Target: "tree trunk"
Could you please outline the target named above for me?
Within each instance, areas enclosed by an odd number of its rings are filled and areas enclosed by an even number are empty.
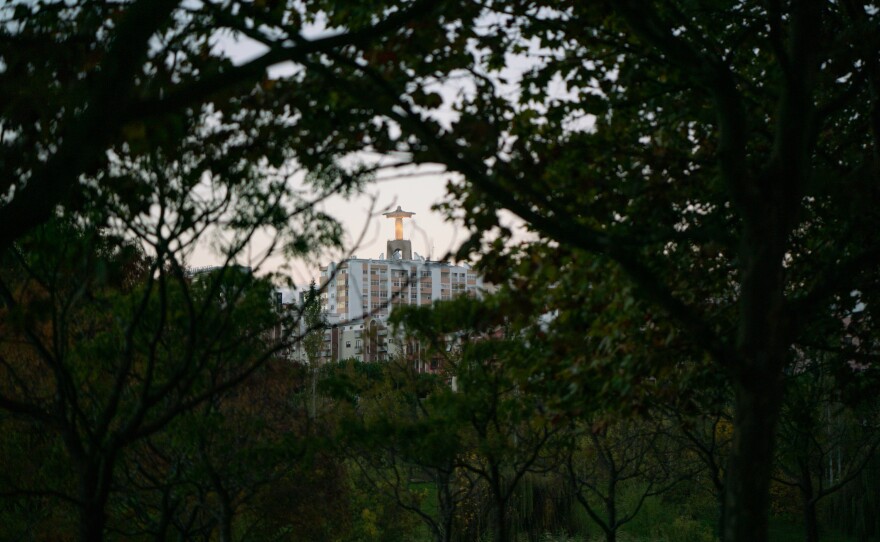
[[[219,530],[220,542],[233,542],[233,510],[227,494],[224,492],[219,495],[221,500],[220,521]]]
[[[113,460],[102,461],[98,460],[97,464],[90,463],[83,466],[81,472],[79,494],[80,501],[79,534],[79,540],[83,542],[102,542],[107,520],[106,513],[106,506],[109,496],[110,477],[112,470]]]
[[[494,503],[495,528],[493,538],[495,542],[508,542],[510,536],[509,527],[507,523],[507,505],[510,494],[509,491],[505,491],[505,485],[499,464],[493,460],[489,469],[490,475],[488,479],[493,497]]]
[[[308,414],[310,419],[315,419],[317,408],[316,402],[317,398],[317,369],[315,365],[310,365],[309,370],[310,386],[310,392]]]
[[[784,387],[783,373],[791,343],[789,321],[785,298],[785,276],[783,263],[793,210],[787,204],[779,179],[785,179],[786,172],[775,167],[759,181],[767,186],[766,200],[755,206],[744,219],[744,235],[740,251],[741,269],[738,325],[735,352],[728,360],[735,396],[734,429],[725,478],[723,542],[768,542],[769,490],[774,458],[774,439],[781,410]]]
[[[819,538],[818,526],[818,522],[811,474],[808,462],[806,458],[802,458],[797,462],[799,463],[800,477],[799,483],[805,532],[805,542],[818,542]]]
[[[609,473],[608,497],[605,499],[607,523],[608,527],[605,531],[606,537],[606,542],[616,542],[616,534],[618,529],[616,503],[616,485],[618,477],[618,473],[616,470]]]
[[[79,529],[79,539],[83,542],[100,542],[103,538],[104,530],[106,522],[106,513],[104,507],[100,503],[94,502],[83,503],[81,507]]]
[[[501,497],[500,494],[496,494],[495,519],[496,526],[495,533],[495,542],[509,542],[510,536],[507,514],[507,500]]]
[[[452,482],[452,475],[445,472],[442,472],[435,477],[437,485],[438,496],[439,526],[437,537],[437,542],[451,542],[453,529],[455,510],[455,506],[451,492],[450,485]]]
[[[495,529],[494,538],[495,542],[509,542],[509,531],[507,523],[506,502],[497,499],[495,509]]]
[[[804,504],[803,509],[805,529],[805,538],[806,542],[819,542],[819,529],[817,516],[816,505],[814,501],[810,500]]]
[[[733,440],[726,473],[723,542],[766,542],[768,538],[769,486],[773,460],[773,442],[781,406],[782,384],[780,376],[771,370],[753,372],[752,378],[741,378],[736,388],[736,404]]]

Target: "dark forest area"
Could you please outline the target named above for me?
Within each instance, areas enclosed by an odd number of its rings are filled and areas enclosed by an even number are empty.
[[[855,0],[447,1],[33,0],[0,4],[0,527],[1,540],[513,541],[636,540],[755,542],[880,541],[880,349],[874,315],[880,290],[880,5]],[[293,281],[271,258],[317,266],[328,250],[351,251],[343,226],[323,205],[331,198],[356,196],[425,165],[449,178],[445,197],[434,206],[468,235],[447,259],[469,262],[489,286],[483,294],[394,309],[389,325],[436,370],[421,372],[407,349],[383,362],[291,360],[292,349],[319,350],[327,324],[317,308],[326,284],[317,283],[300,304],[280,306],[276,294]],[[218,265],[195,273],[191,263],[197,247],[210,247]],[[249,248],[257,236],[271,240],[255,263]],[[233,58],[228,50],[246,45],[253,54]]]

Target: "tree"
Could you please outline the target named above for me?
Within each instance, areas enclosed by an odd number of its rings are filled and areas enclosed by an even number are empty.
[[[818,542],[820,534],[818,508],[819,502],[841,490],[860,475],[874,457],[880,444],[876,401],[862,400],[856,405],[846,405],[847,392],[829,378],[820,357],[804,362],[790,378],[780,428],[780,444],[777,450],[778,470],[774,477],[777,482],[796,489],[800,500],[806,542]]]
[[[505,328],[503,310],[486,309],[477,299],[461,296],[453,300],[436,304],[430,308],[400,307],[391,320],[423,345],[422,352],[429,359],[438,358],[442,373],[451,379],[448,387],[434,390],[419,406],[427,420],[437,420],[455,434],[455,441],[461,449],[454,457],[456,467],[480,482],[485,489],[491,514],[491,535],[497,542],[507,542],[515,537],[512,508],[520,483],[530,474],[550,473],[561,461],[561,443],[567,426],[542,404],[542,396],[520,388],[517,373],[538,357],[535,347]]]
[[[352,150],[328,143],[325,131],[327,115],[318,104],[322,91],[301,71],[280,82],[266,80],[267,69],[281,63],[367,42],[409,20],[412,10],[393,10],[379,22],[351,17],[348,26],[352,31],[309,40],[304,34],[317,15],[287,12],[285,4],[217,3],[189,5],[176,0],[130,0],[123,2],[83,0],[67,4],[44,2],[7,3],[0,10],[0,56],[3,60],[0,76],[2,191],[9,196],[0,207],[0,249],[7,250],[13,242],[51,218],[58,205],[73,212],[98,195],[112,194],[123,198],[140,213],[153,203],[145,192],[108,177],[119,157],[151,147],[176,148],[182,133],[195,124],[213,128],[213,137],[236,136],[224,155],[218,156],[245,168],[260,164],[278,166],[297,153],[300,164],[315,172],[334,172],[323,178],[345,192],[358,180],[334,160]],[[295,44],[263,54],[236,66],[216,43],[225,32],[248,33],[265,18],[268,24],[285,24]],[[236,176],[219,176],[218,183],[233,188]],[[296,130],[297,119],[304,120],[305,130]],[[201,142],[209,142],[209,134],[203,131]],[[349,120],[359,118],[358,112],[350,111]],[[360,118],[368,131],[370,119]]]
[[[155,263],[144,264],[133,246],[114,247],[112,240],[81,233],[70,227],[43,227],[16,258],[7,256],[0,280],[6,329],[1,345],[4,362],[2,396],[8,422],[40,427],[53,437],[53,446],[42,449],[45,459],[68,462],[71,474],[58,480],[37,480],[39,486],[22,485],[27,479],[15,479],[11,487],[26,494],[40,494],[62,498],[65,504],[74,504],[78,516],[78,532],[81,540],[101,540],[107,520],[107,507],[121,457],[137,443],[165,430],[172,421],[242,382],[272,356],[274,346],[265,344],[264,336],[277,319],[270,302],[271,285],[237,269],[227,269],[189,281],[179,267],[157,269]]]
[[[311,497],[319,493],[340,515],[345,506],[329,497],[340,484],[333,469],[320,476],[313,460],[305,460],[312,447],[305,409],[290,400],[290,388],[303,386],[305,372],[284,359],[274,359],[265,365],[248,381],[180,416],[163,431],[144,439],[128,449],[122,462],[115,491],[118,497],[110,507],[108,532],[127,538],[142,536],[158,539],[176,538],[190,540],[269,540],[284,539],[283,533],[293,524],[301,521],[311,507]],[[310,498],[289,499],[289,492],[309,493]],[[332,512],[325,515],[341,527],[345,524]],[[307,530],[298,524],[302,536]],[[314,521],[315,530],[321,522]]]
[[[573,261],[609,263],[620,271],[637,299],[670,323],[727,378],[734,391],[734,433],[726,470],[724,541],[767,540],[768,495],[775,437],[785,385],[784,374],[794,361],[794,348],[817,333],[834,331],[832,306],[854,306],[852,291],[873,299],[877,277],[877,194],[880,148],[877,7],[856,2],[676,2],[528,3],[477,2],[452,8],[438,1],[434,10],[365,47],[354,47],[304,61],[304,66],[350,97],[388,121],[388,136],[368,141],[372,148],[405,152],[414,163],[440,163],[465,178],[451,187],[450,214],[463,216],[476,235],[460,254],[476,249],[487,232],[509,233],[499,222],[498,211],[504,209],[522,218],[540,240]],[[343,2],[323,6],[330,25],[341,23],[350,12]],[[454,95],[435,92],[453,80],[461,91]],[[520,74],[508,67],[510,58],[528,66]],[[270,38],[262,40],[270,49],[280,49]],[[489,245],[504,255],[504,242]]]
[[[107,508],[121,456],[140,441],[165,430],[173,420],[244,382],[297,336],[291,331],[273,342],[266,337],[280,322],[287,331],[297,329],[301,313],[281,314],[273,305],[273,276],[256,277],[265,258],[279,250],[300,255],[339,239],[338,225],[314,209],[313,201],[289,192],[287,172],[243,162],[238,135],[195,123],[174,138],[175,145],[146,139],[138,149],[120,149],[109,167],[83,189],[87,194],[75,210],[60,209],[50,222],[37,226],[3,252],[0,273],[4,334],[1,346],[6,357],[0,405],[8,415],[47,432],[55,438],[53,452],[63,454],[74,466],[70,477],[31,487],[16,485],[12,496],[35,494],[61,499],[78,510],[80,538],[100,541],[107,523]],[[216,269],[189,271],[185,263],[194,246],[210,239],[223,262]],[[235,262],[245,254],[256,230],[273,229],[275,245],[245,267]],[[104,190],[101,183],[126,186],[124,190]],[[220,226],[224,232],[215,236],[211,229]]]
[[[237,67],[213,48],[224,14],[235,14],[238,6],[188,6],[173,2],[138,1],[115,3],[85,0],[68,4],[40,3],[5,4],[0,10],[0,166],[4,196],[0,206],[0,320],[3,363],[0,396],[2,423],[44,434],[40,458],[74,466],[66,476],[12,477],[5,498],[50,500],[68,505],[79,519],[65,525],[83,540],[100,540],[105,533],[110,498],[124,452],[167,429],[174,420],[244,382],[296,336],[286,335],[274,344],[264,334],[286,318],[284,329],[298,329],[299,314],[278,315],[271,304],[272,277],[256,277],[265,259],[281,251],[288,257],[301,257],[322,246],[338,246],[341,233],[337,224],[314,206],[326,196],[357,189],[357,179],[333,160],[349,152],[290,128],[299,107],[314,119],[322,118],[305,91],[296,98],[296,83],[276,89],[265,80],[266,68],[284,59],[274,53]],[[195,275],[185,267],[196,246],[213,248],[221,263],[214,271]],[[305,46],[300,52],[322,50],[373,37],[386,24]],[[241,266],[256,231],[270,232],[270,247]],[[298,190],[291,179],[303,171],[290,160],[301,151],[300,164],[310,164],[309,191]]]
[[[294,148],[302,166],[322,172],[336,171],[349,187],[374,166],[355,167],[334,158],[360,150],[394,154],[394,165],[438,163],[464,177],[450,187],[449,209],[475,232],[461,253],[488,248],[486,262],[516,264],[520,254],[508,251],[498,211],[508,210],[525,222],[545,249],[531,252],[582,266],[598,265],[614,270],[615,284],[625,284],[653,322],[671,323],[682,340],[727,379],[735,396],[734,433],[726,470],[724,540],[766,541],[769,479],[787,371],[801,343],[843,332],[835,312],[865,302],[867,312],[875,311],[878,243],[877,178],[880,171],[880,104],[876,6],[852,1],[693,2],[689,1],[566,3],[453,2],[430,0],[353,5],[345,0],[289,5],[283,2],[208,4],[190,7],[139,0],[120,12],[97,2],[71,8],[9,7],[3,33],[8,77],[2,87],[11,136],[3,138],[4,172],[13,198],[0,209],[1,248],[49,217],[59,202],[73,208],[95,183],[110,192],[113,183],[79,181],[105,165],[109,153],[137,143],[139,134],[171,134],[176,124],[204,119],[216,107],[235,134],[247,134],[234,119],[245,108],[245,125],[287,137],[254,139],[278,149]],[[231,29],[266,47],[265,54],[234,67],[205,46],[218,28]],[[292,75],[263,82],[264,68],[282,60],[295,62]],[[44,89],[69,88],[70,92],[18,93],[19,80],[55,82]],[[320,20],[330,32],[314,40],[303,36],[304,23]],[[533,288],[526,274],[514,278],[525,295]],[[628,378],[618,374],[613,381],[623,388]],[[501,233],[497,242],[486,242],[485,235]]]
[[[674,442],[660,427],[652,427],[649,423],[624,421],[602,427],[588,428],[584,435],[577,435],[567,461],[567,469],[578,501],[601,529],[607,542],[616,542],[619,528],[636,517],[647,498],[663,494],[693,474],[692,467],[675,454]],[[634,489],[635,501],[627,508],[622,506],[621,499],[626,489]]]
[[[303,307],[305,331],[303,341],[303,347],[306,353],[309,370],[309,414],[311,418],[315,418],[317,414],[317,399],[318,391],[317,387],[321,361],[325,354],[326,347],[325,342],[325,331],[327,327],[320,301],[320,294],[313,279],[305,298]]]
[[[677,427],[672,428],[672,437],[680,440],[682,449],[698,458],[704,468],[693,478],[701,486],[718,502],[719,517],[723,517],[724,509],[724,462],[731,439],[732,429],[729,415],[723,409],[709,408],[702,412],[684,412],[674,407],[669,417],[677,421]]]
[[[408,357],[402,354],[379,364],[364,364],[357,362],[336,370],[330,378],[336,382],[328,387],[342,391],[334,409],[338,412],[338,445],[343,455],[360,470],[362,479],[377,493],[385,496],[424,524],[436,542],[448,542],[461,539],[460,529],[456,531],[456,524],[461,523],[462,507],[473,495],[477,480],[459,466],[472,451],[463,440],[462,420],[457,416],[447,380],[439,375],[420,372]],[[344,401],[356,392],[357,402]],[[344,380],[348,381],[346,387],[339,386]]]
[[[272,305],[273,276],[256,277],[264,260],[279,251],[293,257],[339,241],[339,226],[314,207],[321,194],[307,196],[290,190],[289,176],[295,169],[273,165],[270,147],[257,148],[221,122],[205,122],[202,114],[182,118],[177,128],[119,144],[109,155],[105,168],[94,171],[81,187],[76,204],[56,209],[51,221],[32,228],[3,251],[0,273],[6,364],[0,404],[5,412],[51,433],[75,466],[74,481],[59,479],[57,487],[17,487],[17,495],[34,494],[64,499],[78,509],[80,538],[99,541],[106,525],[106,508],[120,455],[136,442],[162,431],[176,418],[243,382],[296,337],[300,313],[280,314]],[[223,263],[208,272],[188,272],[185,262],[197,245],[210,242]],[[238,264],[257,231],[271,230],[273,244],[245,266]],[[258,132],[269,126],[243,112],[238,125]],[[279,325],[289,331],[276,342],[267,341],[267,333]],[[54,14],[37,11],[35,18]]]

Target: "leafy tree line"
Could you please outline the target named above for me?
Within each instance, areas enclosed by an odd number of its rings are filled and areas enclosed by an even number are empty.
[[[441,4],[429,24],[408,26],[372,49],[328,55],[331,65],[316,61],[306,65],[357,96],[370,96],[368,107],[391,120],[402,133],[387,150],[407,150],[415,163],[438,162],[465,176],[464,183],[452,186],[451,215],[463,211],[476,233],[471,247],[480,246],[481,235],[498,226],[498,209],[507,209],[522,218],[548,247],[588,266],[591,259],[609,263],[643,309],[669,324],[731,384],[735,400],[732,441],[725,469],[724,540],[766,540],[773,451],[788,371],[794,367],[796,346],[819,335],[831,347],[843,336],[842,320],[876,285],[877,228],[875,208],[877,179],[876,66],[877,9],[857,3],[786,2],[772,3],[601,3],[564,5],[474,3],[452,11]],[[448,101],[454,120],[447,122],[430,113],[444,98],[429,94],[434,84],[468,73],[466,89]],[[507,55],[518,53],[534,63],[511,92],[504,83]],[[516,261],[519,255],[499,242],[490,256]],[[336,18],[341,24],[349,14],[341,5]],[[553,84],[564,85],[566,93],[553,94]],[[552,255],[530,260],[539,266]]]
[[[256,72],[220,83],[231,64],[211,52],[216,25],[203,26],[175,2],[6,3],[0,10],[0,89],[2,108],[0,159],[4,197],[0,207],[0,311],[2,315],[0,421],[11,438],[4,444],[3,501],[11,538],[102,540],[105,536],[190,539],[200,535],[233,540],[232,513],[269,502],[260,489],[265,481],[290,480],[289,471],[275,468],[266,456],[292,417],[269,425],[274,437],[251,448],[245,435],[284,410],[238,419],[230,412],[249,382],[271,372],[290,384],[289,369],[270,368],[277,354],[299,338],[291,334],[267,341],[272,329],[296,329],[302,313],[280,314],[272,302],[279,278],[261,272],[262,262],[279,253],[291,259],[339,244],[341,232],[336,222],[319,211],[316,203],[355,184],[351,178],[326,177],[316,166],[308,181],[314,190],[293,190],[290,179],[302,169],[293,163],[288,122],[258,96],[249,95]],[[212,272],[193,277],[186,266],[196,247],[210,247],[221,264]],[[211,85],[169,106],[169,89]],[[269,235],[270,246],[251,259],[248,248],[257,232]],[[247,457],[241,471],[227,469],[224,452]],[[251,528],[264,533],[266,514]],[[298,441],[284,451],[300,457]]]
[[[548,329],[569,322],[509,319],[517,290],[504,291],[480,301],[468,298],[394,314],[410,335],[424,343],[423,355],[438,357],[443,374],[424,374],[405,356],[382,364],[299,365],[268,357],[266,333],[278,321],[269,285],[234,267],[178,283],[168,281],[165,292],[144,308],[133,333],[130,365],[126,366],[117,346],[125,341],[114,321],[127,313],[116,308],[142,300],[148,268],[134,247],[109,245],[81,270],[97,275],[74,304],[60,286],[48,290],[72,313],[58,327],[37,310],[54,310],[52,303],[31,303],[31,312],[9,314],[16,326],[5,330],[3,390],[46,410],[57,422],[19,414],[0,417],[7,435],[2,452],[7,463],[0,511],[11,538],[51,539],[80,530],[74,539],[299,540],[513,540],[524,535],[535,541],[551,533],[615,540],[621,531],[654,537],[671,533],[638,526],[645,509],[658,501],[670,510],[664,519],[688,525],[705,540],[712,539],[719,505],[702,506],[724,497],[717,469],[729,446],[730,404],[708,387],[709,397],[681,397],[678,381],[647,379],[629,384],[630,411],[610,410],[602,379],[555,375],[551,363],[568,344]],[[831,523],[815,503],[868,472],[867,463],[876,459],[878,419],[859,379],[841,396],[817,368],[794,374],[789,408],[782,417],[786,440],[775,463],[774,475],[790,487],[816,484],[816,495],[804,495],[806,526]],[[44,262],[33,262],[19,295],[40,296],[51,282],[35,272],[39,263],[67,282],[83,255],[75,234],[55,230],[44,242],[64,241]],[[64,337],[62,368],[74,382],[76,391],[51,391],[58,386],[29,341],[12,339],[31,330],[54,343]],[[187,294],[194,305],[204,301],[203,328],[189,329]],[[637,340],[630,350],[607,353],[618,360],[595,358],[598,370],[619,365],[639,347]],[[697,364],[676,367],[679,379],[704,379],[705,368]],[[94,462],[105,466],[103,485],[87,485]],[[561,393],[561,389],[591,384],[590,392]],[[837,452],[835,471],[824,468],[831,449]],[[690,508],[700,510],[701,522],[687,523]],[[96,425],[101,416],[113,416],[107,429]],[[78,460],[76,441],[90,454]],[[544,377],[534,374],[535,363],[547,368]],[[65,409],[77,410],[68,421],[60,416]],[[870,502],[873,489],[854,502]],[[13,265],[4,278],[19,278]]]
[[[876,389],[877,193],[880,159],[878,7],[864,2],[492,2],[206,2],[82,0],[70,3],[20,2],[0,7],[0,245],[4,380],[0,403],[9,423],[22,423],[76,469],[47,483],[40,468],[17,496],[52,496],[77,510],[81,538],[98,540],[107,528],[106,506],[128,451],[252,377],[273,355],[257,339],[275,317],[266,307],[266,282],[242,285],[232,266],[257,231],[270,232],[274,241],[264,255],[304,256],[339,243],[340,227],[316,205],[331,194],[353,194],[382,169],[430,162],[458,175],[443,207],[473,232],[458,256],[478,255],[487,278],[510,290],[504,324],[530,336],[531,347],[507,387],[541,402],[534,410],[582,421],[595,411],[647,418],[658,408],[655,398],[690,397],[676,410],[714,415],[730,404],[732,434],[723,448],[693,429],[685,437],[712,466],[711,486],[719,490],[721,537],[727,541],[767,541],[772,480],[800,490],[807,519],[816,503],[864,472],[838,464],[830,477],[830,453],[872,440],[871,428],[787,450],[823,418],[797,407],[799,394],[829,396],[830,410],[867,408]],[[491,498],[495,535],[504,537],[513,491],[546,458],[498,448],[505,438],[542,446],[556,438],[556,426],[546,420],[520,424],[507,437],[478,416],[469,421],[481,454],[469,471]],[[211,244],[228,268],[200,287],[184,276],[185,262],[198,244]],[[216,41],[232,33],[262,48],[250,60],[232,64]],[[498,217],[503,209],[521,218],[537,240],[514,246]],[[821,364],[821,393],[799,382]],[[292,62],[288,75],[268,77],[268,68]],[[489,359],[518,357],[506,342]],[[550,310],[555,316],[542,327],[529,322]],[[865,454],[848,456],[867,469],[873,459]],[[521,421],[513,401],[508,422]],[[378,165],[365,156],[394,156]]]
[[[563,537],[615,540],[622,531],[637,539],[717,539],[717,524],[723,512],[723,463],[732,439],[732,399],[717,397],[717,389],[706,389],[710,397],[701,397],[696,389],[688,398],[653,378],[634,385],[631,392],[647,405],[645,413],[610,412],[601,393],[560,405],[554,383],[535,380],[530,364],[550,356],[553,338],[537,325],[519,327],[506,318],[512,301],[502,295],[478,302],[464,300],[396,314],[429,347],[422,354],[441,357],[445,375],[421,375],[408,360],[398,359],[359,375],[356,364],[327,374],[325,382],[329,396],[349,402],[329,407],[336,415],[345,460],[362,473],[368,486],[420,520],[433,540],[538,540],[550,533]],[[806,387],[825,396],[790,394],[782,417],[785,442],[771,467],[777,480],[771,501],[776,521],[803,525],[803,539],[815,541],[835,527],[868,538],[880,534],[860,521],[841,522],[832,511],[850,498],[836,493],[870,472],[865,462],[877,459],[877,402],[861,399],[854,403],[823,376],[824,366],[790,375],[793,391]],[[785,482],[785,476],[802,475],[789,457],[814,457],[818,452],[804,441],[836,450],[841,461],[829,471],[824,453],[812,465],[808,481]],[[657,503],[667,510],[658,525],[645,525],[640,518]],[[798,424],[815,412],[836,413],[808,427]],[[800,483],[818,488],[813,496],[786,490]],[[704,378],[700,371],[683,367],[679,378]],[[458,333],[456,348],[448,348],[448,333]],[[867,504],[874,498],[862,493],[855,501]],[[867,378],[857,384],[874,386]],[[787,430],[798,425],[798,436]]]

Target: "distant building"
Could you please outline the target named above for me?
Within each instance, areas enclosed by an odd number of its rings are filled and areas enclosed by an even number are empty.
[[[404,260],[357,259],[353,258],[339,263],[332,263],[321,269],[321,280],[328,284],[322,295],[322,307],[329,320],[348,321],[371,317],[385,320],[396,305],[429,305],[436,300],[448,300],[461,294],[476,295],[482,287],[482,281],[473,270],[466,266],[418,259]]]
[[[356,359],[362,361],[379,361],[398,354],[403,354],[414,360],[420,370],[430,371],[432,366],[429,360],[421,360],[421,346],[402,337],[392,337],[386,324],[388,317],[395,307],[406,305],[427,306],[438,300],[448,300],[460,295],[480,296],[483,286],[482,279],[466,264],[459,265],[426,259],[413,252],[411,241],[403,238],[403,220],[415,214],[398,209],[384,215],[395,220],[395,238],[388,241],[386,253],[375,259],[352,258],[321,267],[321,283],[326,285],[321,295],[322,308],[329,328],[325,333],[324,360]],[[303,349],[300,345],[294,351],[294,358],[305,361]]]
[[[429,305],[436,300],[448,300],[458,295],[476,295],[482,288],[482,279],[468,266],[427,260],[412,251],[411,240],[403,239],[402,220],[415,214],[403,211],[399,208],[395,211],[384,214],[390,218],[395,218],[395,239],[388,241],[387,257],[372,259],[352,258],[338,263],[332,262],[321,270],[321,280],[328,285],[322,295],[322,306],[329,321],[351,321],[366,318],[386,319],[396,305]]]

